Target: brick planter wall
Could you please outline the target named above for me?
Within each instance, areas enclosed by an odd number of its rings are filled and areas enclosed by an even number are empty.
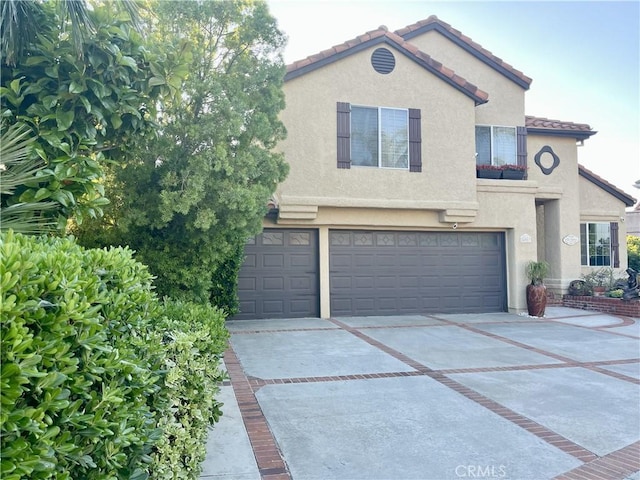
[[[640,318],[640,300],[624,301],[620,299],[606,297],[590,296],[580,296],[564,295],[562,298],[562,306],[567,307],[613,314]]]

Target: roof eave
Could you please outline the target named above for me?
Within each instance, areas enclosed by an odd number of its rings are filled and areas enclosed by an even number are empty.
[[[527,133],[529,134],[551,136],[574,138],[577,140],[584,140],[589,138],[597,133],[597,131],[581,131],[575,130],[555,129],[543,128],[531,127],[527,127]]]
[[[637,200],[624,192],[605,182],[599,177],[580,165],[579,166],[579,175],[596,185],[623,202],[627,207],[631,207],[636,204]]]
[[[309,73],[317,69],[361,51],[382,43],[391,46],[411,60],[417,63],[430,72],[445,82],[473,100],[476,106],[487,103],[488,99],[474,94],[434,68],[429,63],[418,58],[405,48],[393,40],[386,36],[379,36],[327,57],[287,72],[284,78],[285,82]]]
[[[438,23],[430,23],[420,28],[407,33],[401,36],[407,41],[426,32],[434,30],[441,34],[470,54],[483,62],[500,73],[507,78],[526,90],[530,89],[530,82],[524,80],[505,68],[494,60],[453,34],[444,27]]]

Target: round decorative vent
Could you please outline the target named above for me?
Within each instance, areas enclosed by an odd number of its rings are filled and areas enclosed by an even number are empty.
[[[395,67],[395,58],[392,52],[385,48],[377,48],[373,53],[371,57],[371,63],[376,72],[383,74],[387,74],[393,71]]]

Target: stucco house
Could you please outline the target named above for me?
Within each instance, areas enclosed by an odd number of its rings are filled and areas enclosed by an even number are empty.
[[[281,116],[289,135],[280,146],[290,166],[289,176],[278,188],[262,234],[247,243],[239,284],[241,311],[237,318],[350,316],[450,312],[525,311],[525,265],[532,260],[546,260],[552,269],[545,282],[551,292],[562,293],[574,279],[595,266],[626,267],[624,208],[635,203],[633,198],[577,163],[577,147],[596,133],[588,125],[525,115],[525,95],[533,80],[435,16],[393,32],[383,26],[287,66],[285,82],[286,107]],[[480,178],[489,165],[500,175],[508,176],[495,167],[518,165],[526,171],[523,179]]]

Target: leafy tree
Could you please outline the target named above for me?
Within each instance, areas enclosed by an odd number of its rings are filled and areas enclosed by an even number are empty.
[[[118,9],[122,5],[131,6],[131,2],[99,3],[88,9],[83,1],[57,1],[41,2],[7,1],[2,3],[2,49],[0,117],[3,127],[23,123],[30,127],[35,152],[46,165],[39,183],[20,186],[7,201],[7,206],[44,200],[56,202],[55,216],[62,230],[71,216],[81,223],[85,216],[97,217],[106,203],[102,183],[104,163],[108,161],[122,161],[126,151],[136,138],[153,133],[156,101],[170,90],[170,84],[159,85],[151,83],[152,69],[166,77],[175,75],[176,63],[151,51],[134,27],[130,8]]]
[[[632,236],[627,236],[628,267],[640,272],[640,237]]]
[[[138,256],[156,276],[159,292],[173,297],[206,300],[226,298],[224,307],[230,312],[235,310],[232,292],[224,291],[235,284],[245,239],[260,231],[268,200],[288,171],[282,155],[273,151],[273,147],[285,136],[285,129],[277,116],[284,106],[284,96],[281,88],[285,70],[281,55],[284,39],[264,1],[232,0],[223,2],[196,2],[192,1],[158,2],[151,10],[157,15],[155,37],[173,39],[176,51],[183,52],[183,58],[189,58],[188,76],[180,88],[181,97],[163,106],[159,137],[139,145],[128,162],[111,168],[113,183],[108,193],[113,203],[106,212],[105,230],[96,236],[93,226],[84,227],[80,239],[90,245],[98,243],[126,244],[138,252]],[[150,82],[161,84],[166,80],[155,76]]]

